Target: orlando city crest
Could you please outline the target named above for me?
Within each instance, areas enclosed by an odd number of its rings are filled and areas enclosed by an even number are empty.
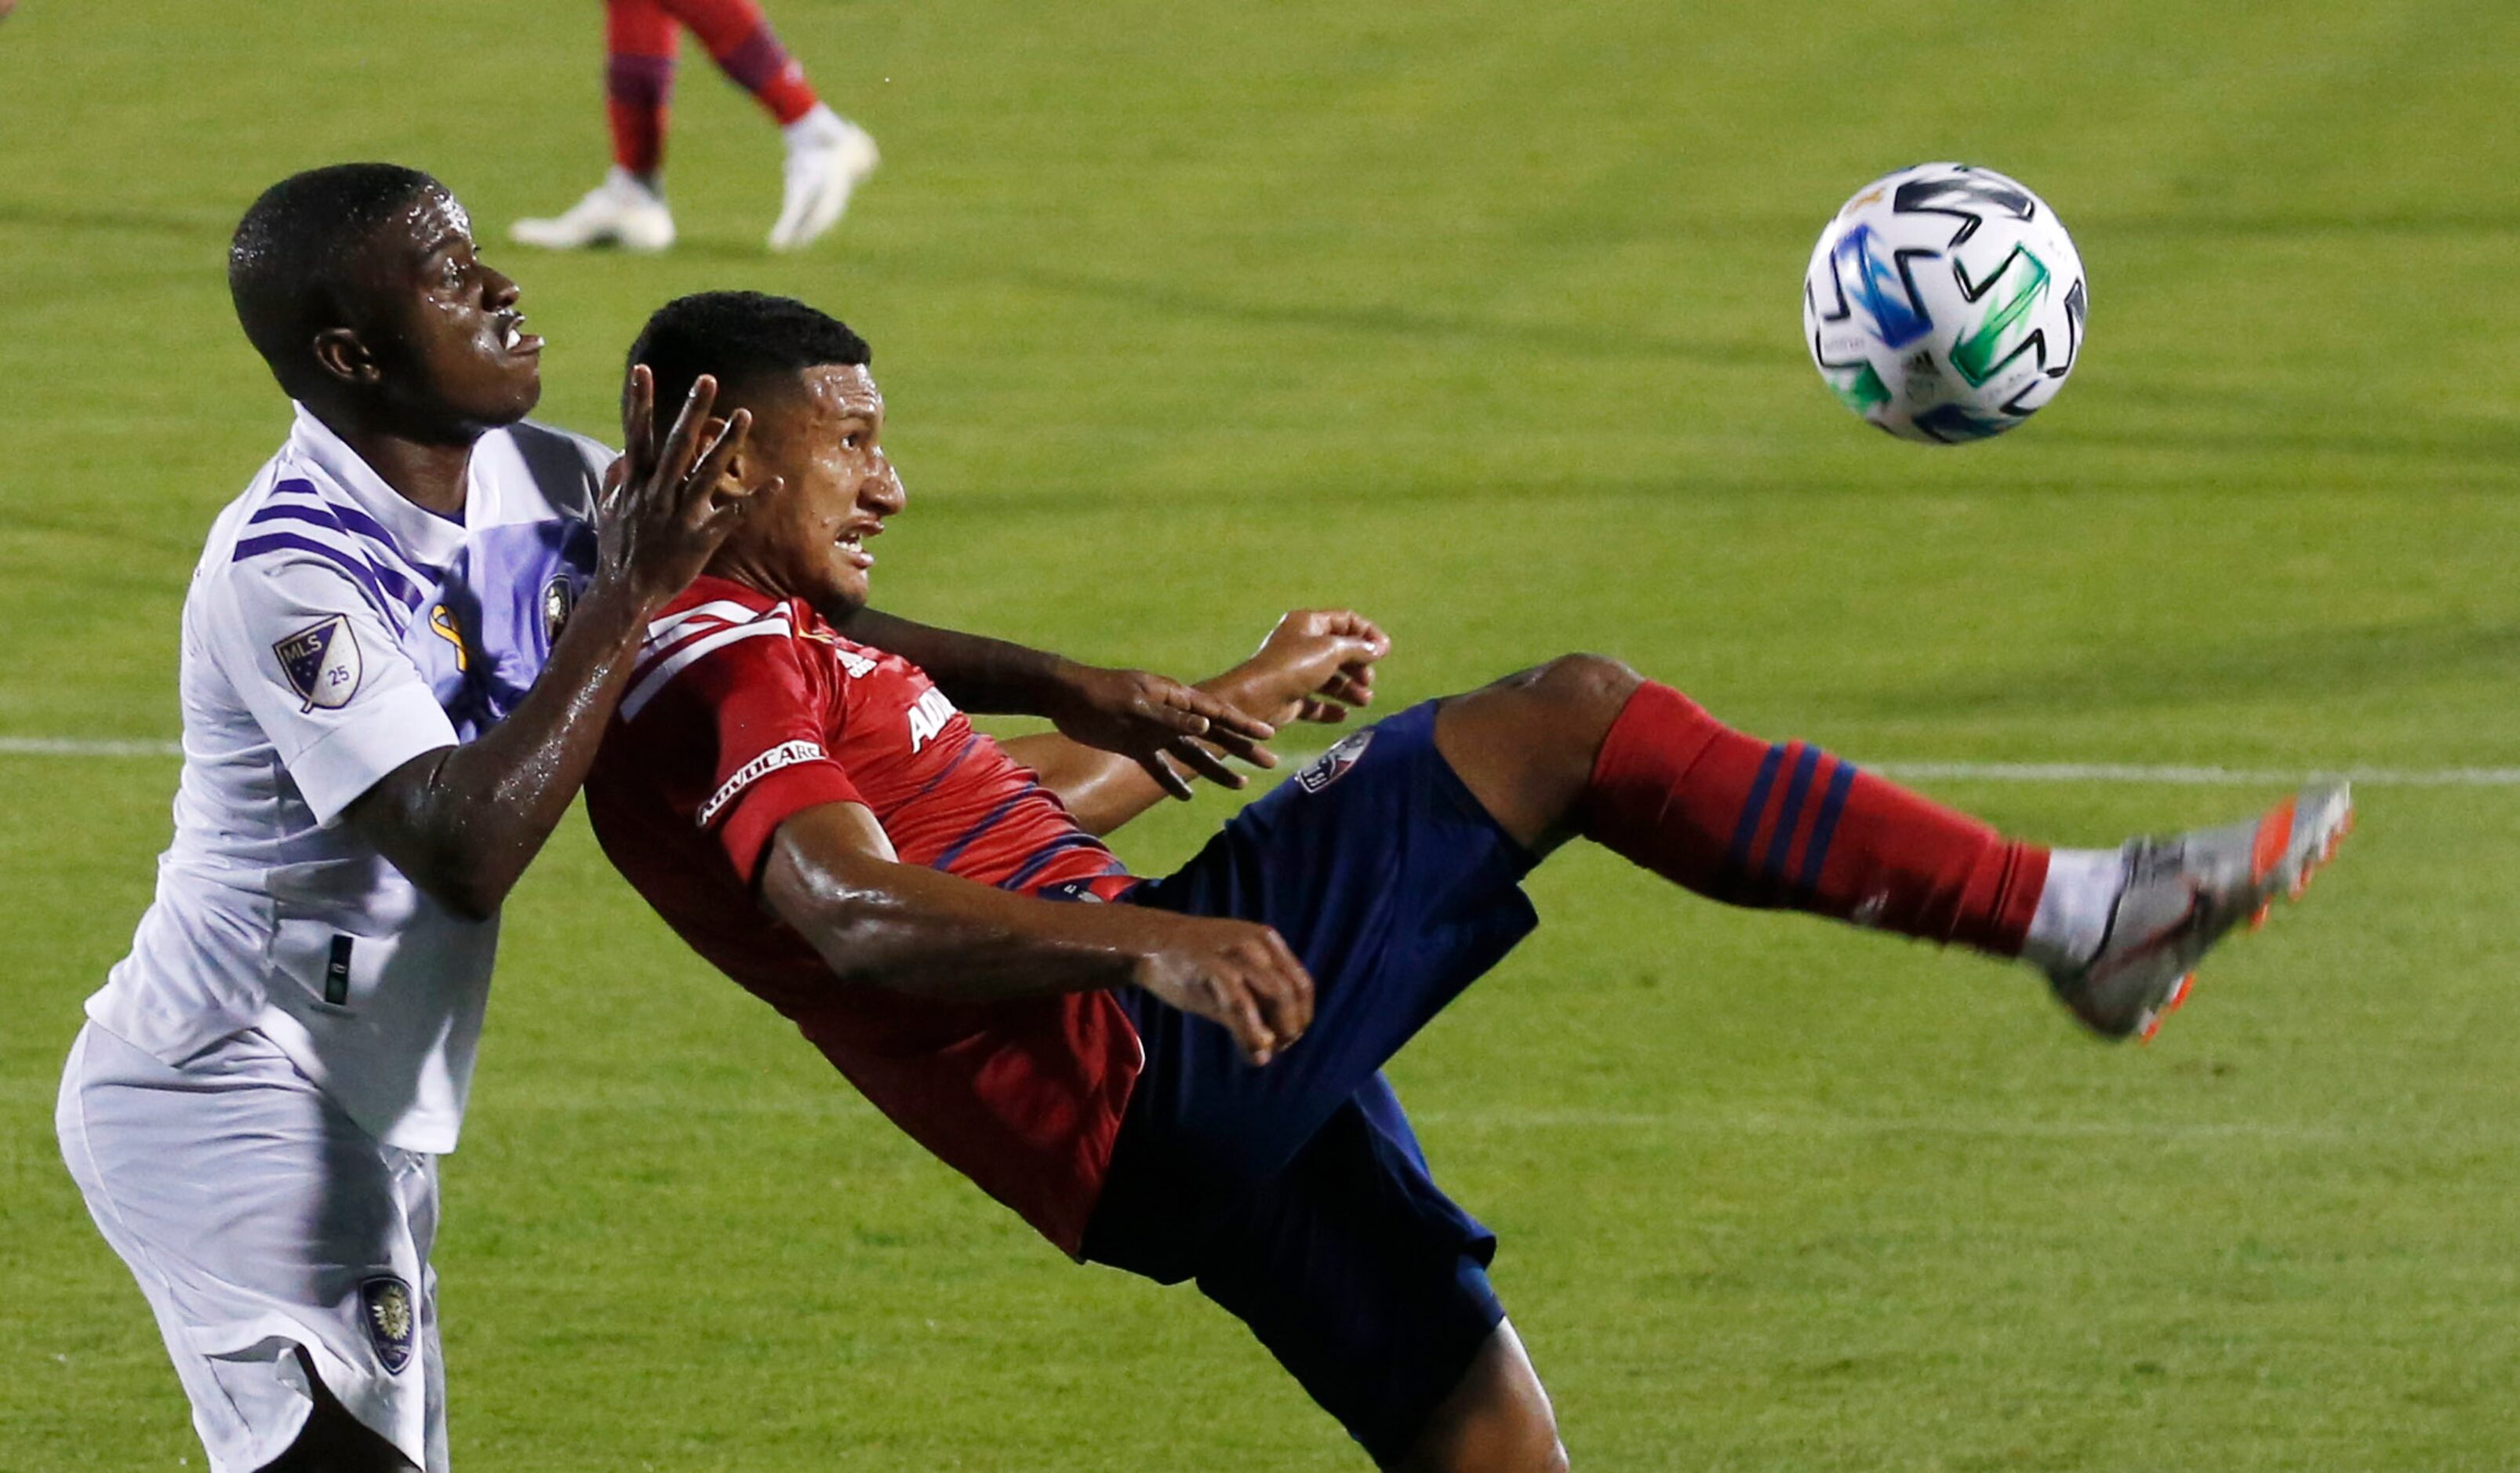
[[[1308,794],[1321,792],[1354,767],[1364,754],[1373,735],[1370,728],[1349,734],[1295,774],[1295,781]]]
[[[410,1288],[399,1276],[384,1275],[367,1279],[359,1286],[363,1321],[382,1364],[389,1374],[398,1374],[410,1363],[417,1337],[416,1316]]]
[[[567,572],[556,574],[543,585],[540,598],[540,611],[546,645],[555,644],[573,609],[575,589]]]
[[[286,681],[302,701],[301,711],[338,709],[347,704],[357,691],[363,674],[362,655],[346,615],[334,615],[277,642],[273,648]]]

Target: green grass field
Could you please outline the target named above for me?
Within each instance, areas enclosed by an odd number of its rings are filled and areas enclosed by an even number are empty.
[[[1238,656],[1285,606],[1352,602],[1394,631],[1388,696],[1440,693],[1576,647],[1625,656],[1746,726],[1876,761],[2189,763],[2282,771],[2520,766],[2520,382],[2514,375],[2520,11],[2502,0],[1976,6],[1075,3],[776,1],[775,20],[831,98],[881,139],[887,162],[835,239],[802,260],[760,253],[778,191],[775,140],[743,98],[687,60],[670,177],[686,246],[662,260],[500,253],[551,345],[544,418],[604,431],[620,352],[647,310],[674,291],[739,284],[809,295],[872,336],[914,505],[886,542],[879,598],[904,612],[1194,676]],[[2149,1050],[2089,1045],[2022,973],[1841,929],[1693,904],[1598,854],[1567,853],[1533,882],[1548,924],[1395,1066],[1445,1183],[1506,1236],[1496,1276],[1555,1396],[1577,1466],[1598,1469],[2490,1469],[2520,1460],[2520,952],[2512,941],[2520,788],[2369,784],[2361,834],[2307,905],[2208,969],[2196,1001]],[[472,1469],[1347,1469],[1364,1461],[1229,1319],[1192,1295],[1073,1266],[878,1119],[779,1020],[685,955],[569,826],[510,908],[503,974],[439,1256],[459,1464]],[[205,527],[284,433],[285,408],[231,322],[220,269],[227,230],[259,188],[297,166],[375,156],[430,167],[468,200],[484,234],[575,198],[604,163],[595,5],[25,3],[0,30],[1,737],[171,738],[175,616]],[[141,1298],[86,1220],[50,1135],[59,1057],[148,898],[175,771],[166,759],[0,753],[0,1470],[180,1468],[202,1457]],[[1865,178],[1929,156],[2016,172],[2064,213],[2092,274],[2091,350],[2056,408],[2003,442],[1927,452],[1864,429],[1821,389],[1796,337],[1798,276],[1822,221]],[[2014,829],[2075,843],[2236,815],[2272,785],[1942,782],[1933,789]],[[1123,852],[1154,870],[1185,857],[1227,809],[1215,798],[1148,819]]]

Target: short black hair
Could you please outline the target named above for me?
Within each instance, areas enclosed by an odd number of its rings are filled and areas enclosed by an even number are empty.
[[[446,193],[443,185],[425,172],[392,163],[340,163],[297,173],[267,189],[247,211],[233,236],[227,275],[241,327],[284,387],[294,395],[309,379],[314,368],[309,343],[325,328],[351,325],[358,287],[355,274],[363,251],[378,231],[425,192]]]
[[[690,294],[669,302],[652,314],[630,349],[626,371],[645,364],[653,376],[653,401],[659,425],[670,424],[698,377],[715,376],[724,394],[762,379],[824,366],[870,366],[870,344],[840,321],[800,300],[758,292],[720,290]]]

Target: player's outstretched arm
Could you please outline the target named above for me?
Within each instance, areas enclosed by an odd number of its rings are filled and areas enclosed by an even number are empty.
[[[1254,1064],[1264,1064],[1304,1033],[1312,1016],[1313,987],[1308,973],[1274,928],[1238,920],[1183,915],[1132,906],[1052,902],[1018,895],[899,861],[869,808],[840,801],[806,809],[786,820],[775,833],[760,880],[763,905],[815,947],[842,985],[878,987],[938,1002],[987,1002],[1137,985],[1173,1006],[1227,1026]]]
[[[1172,763],[1227,786],[1240,787],[1245,780],[1226,763],[1220,752],[1264,766],[1272,760],[1260,744],[1274,736],[1274,727],[1197,689],[1148,671],[1090,666],[1005,641],[948,631],[864,607],[820,610],[850,639],[902,656],[922,669],[958,707],[969,713],[1035,715],[1051,719],[1061,735],[1084,747],[1115,755],[1144,773],[1164,793],[1187,800],[1192,788]]]
[[[1295,721],[1335,723],[1344,719],[1347,709],[1372,703],[1374,663],[1389,651],[1389,640],[1373,623],[1350,609],[1291,611],[1281,619],[1251,657],[1199,685],[1199,691],[1275,729]],[[1159,786],[1142,765],[1058,735],[1047,734],[1004,742],[1007,753],[1035,772],[1045,785],[1058,794],[1081,826],[1098,835],[1108,833],[1152,807],[1171,787]],[[1273,766],[1276,758],[1262,750],[1258,765]]]
[[[599,567],[533,687],[510,716],[476,741],[425,752],[393,771],[344,810],[345,821],[419,886],[458,914],[482,919],[494,913],[557,825],[582,783],[625,686],[650,619],[695,578],[729,531],[747,493],[724,474],[749,430],[750,413],[740,409],[712,437],[707,428],[716,382],[700,378],[661,446],[652,425],[652,378],[636,369],[624,422],[628,448],[608,477],[598,514]]]

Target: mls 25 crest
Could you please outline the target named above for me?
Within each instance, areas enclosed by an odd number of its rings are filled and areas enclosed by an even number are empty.
[[[301,711],[340,709],[354,696],[363,676],[362,654],[346,615],[334,615],[277,642],[273,648],[286,681],[302,701]]]

